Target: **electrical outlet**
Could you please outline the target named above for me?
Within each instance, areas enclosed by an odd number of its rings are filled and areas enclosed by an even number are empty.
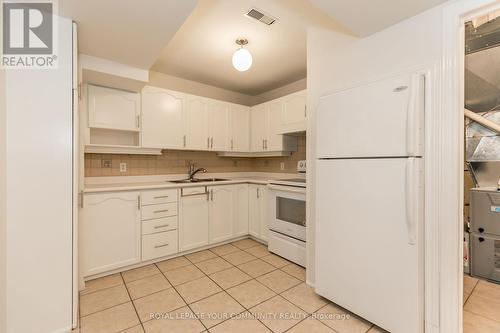
[[[280,170],[284,170],[285,168],[285,164],[286,163],[282,162],[280,164]]]
[[[123,162],[122,161],[119,165],[120,169],[120,172],[127,172],[127,163]]]
[[[104,159],[103,161],[102,159],[102,168],[111,168],[112,166],[112,162],[113,161],[109,160]]]

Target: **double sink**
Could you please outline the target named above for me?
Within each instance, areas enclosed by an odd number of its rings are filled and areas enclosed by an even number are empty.
[[[167,182],[176,183],[192,183],[209,182],[213,182],[226,181],[229,179],[217,178],[212,178],[200,179],[195,178],[191,179],[175,180],[173,180]]]

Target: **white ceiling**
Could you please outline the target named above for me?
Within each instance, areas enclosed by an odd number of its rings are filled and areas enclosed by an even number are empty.
[[[152,69],[160,72],[251,95],[255,95],[306,77],[306,28],[312,24],[325,26],[335,29],[340,28],[330,17],[305,0],[200,0],[194,11],[163,51]],[[231,60],[232,54],[238,47],[234,41],[241,37],[246,38],[250,41],[246,47],[253,56],[253,66],[246,72],[239,72],[232,67]],[[243,15],[252,7],[255,7],[278,19],[271,27]]]
[[[357,35],[361,37],[367,36],[415,15],[447,1],[448,0],[309,0]]]
[[[150,0],[146,1],[132,0],[63,0],[58,2],[60,15],[71,18],[78,23],[78,40],[79,52],[93,56],[103,58],[143,69],[149,69],[158,57],[160,52],[180,27],[196,5],[197,0]]]

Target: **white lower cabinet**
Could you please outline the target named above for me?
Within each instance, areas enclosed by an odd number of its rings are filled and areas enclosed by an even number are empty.
[[[82,276],[89,276],[140,262],[141,258],[141,231],[140,208],[140,193],[136,191],[130,192],[118,192],[85,194],[83,200],[82,218],[79,225],[80,261],[80,269]]]
[[[263,185],[258,185],[250,184],[248,191],[249,201],[248,207],[249,211],[248,215],[249,221],[249,234],[255,237],[264,241],[267,241],[268,237],[267,212],[267,186]]]
[[[199,187],[185,188],[181,189],[180,205],[179,236],[179,250],[184,251],[207,245],[209,244],[209,196],[205,186]]]
[[[154,259],[165,256],[177,253],[178,251],[178,235],[177,230],[171,230],[173,231],[168,231],[150,234],[142,236],[142,260],[147,260]]]
[[[210,196],[209,207],[209,243],[211,244],[227,240],[233,238],[233,219],[234,213],[235,187],[230,185],[214,186],[209,187]]]
[[[234,207],[233,216],[233,236],[235,237],[247,235],[249,232],[249,203],[248,184],[239,184],[234,186],[234,199],[233,203]]]

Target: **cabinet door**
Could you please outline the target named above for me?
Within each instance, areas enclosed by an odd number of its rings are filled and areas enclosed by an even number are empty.
[[[82,217],[79,227],[80,268],[83,276],[89,276],[136,263],[140,261],[141,233],[140,223],[139,192],[116,192],[108,193],[85,194],[84,199],[84,207],[82,211]]]
[[[267,186],[263,185],[259,185],[259,197],[260,203],[259,201],[260,209],[259,211],[260,215],[260,239],[266,241],[268,240],[268,235],[269,231],[268,222],[269,217],[268,210],[268,194],[267,196],[268,191]]]
[[[142,145],[146,147],[179,149],[183,147],[184,124],[183,113],[184,96],[179,93],[167,90],[151,87],[145,87],[142,92]]]
[[[102,87],[98,86],[88,85],[88,115],[89,127],[134,131],[139,131],[140,103],[140,94],[116,89]]]
[[[265,151],[279,151],[283,150],[283,135],[279,134],[281,123],[281,119],[283,108],[283,103],[281,99],[277,99],[268,103],[268,109],[266,133],[266,138]]]
[[[204,98],[195,96],[188,95],[186,99],[185,120],[186,127],[185,136],[186,143],[185,147],[188,149],[203,150],[209,150],[208,119],[207,115],[208,113],[208,100]]]
[[[237,105],[231,105],[231,131],[232,133],[229,144],[230,151],[242,152],[246,152],[250,151],[250,108],[245,106]]]
[[[243,236],[249,233],[249,198],[248,185],[246,184],[234,185],[234,208],[233,227],[233,236]]]
[[[302,131],[306,131],[306,91],[304,90],[296,93],[291,94],[282,98],[283,106],[282,116],[280,129],[280,133],[286,133]]]
[[[210,147],[210,150],[221,151],[227,150],[227,146],[229,133],[229,104],[227,103],[216,101],[211,101],[208,106],[209,110],[209,117],[208,121],[209,125]]]
[[[249,187],[249,214],[248,212],[249,220],[248,224],[249,226],[249,234],[255,237],[260,238],[261,230],[261,220],[262,216],[261,211],[261,202],[260,197],[262,192],[259,186],[250,184]]]
[[[233,221],[234,197],[233,186],[229,186],[215,186],[209,188],[210,195],[209,214],[209,243],[211,244],[223,241],[233,237]]]
[[[260,152],[264,151],[264,141],[266,136],[268,123],[267,116],[267,104],[261,104],[251,108],[251,152]]]
[[[184,251],[198,247],[204,246],[209,243],[208,234],[209,218],[207,194],[197,195],[181,196],[180,204],[179,229],[179,251]]]

